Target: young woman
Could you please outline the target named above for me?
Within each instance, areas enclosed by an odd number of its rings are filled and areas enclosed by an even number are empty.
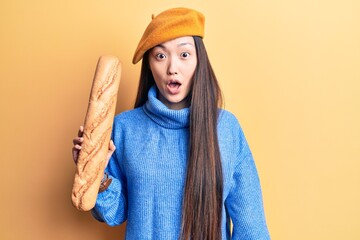
[[[202,39],[204,35],[204,16],[195,10],[183,8],[166,10],[152,19],[139,44],[133,59],[134,64],[142,59],[142,66],[138,91],[134,109],[115,116],[111,143],[109,147],[109,160],[105,174],[113,180],[106,190],[99,193],[95,207],[92,211],[95,218],[113,226],[127,221],[126,230],[126,239],[187,240],[205,240],[234,239],[255,240],[270,239],[264,215],[261,190],[258,176],[251,152],[238,122],[234,115],[221,108],[221,95],[218,83],[209,61]],[[79,137],[74,139],[74,157],[75,163],[82,142],[81,129]],[[230,232],[230,219],[234,225]]]

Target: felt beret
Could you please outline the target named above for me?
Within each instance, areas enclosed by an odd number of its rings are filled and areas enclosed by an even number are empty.
[[[195,36],[204,37],[204,25],[205,19],[203,14],[195,10],[186,8],[173,8],[165,11],[156,16],[157,17],[152,16],[152,20],[146,29],[138,45],[133,58],[133,64],[135,64],[141,60],[145,52],[150,49],[162,43],[179,37],[188,36]]]

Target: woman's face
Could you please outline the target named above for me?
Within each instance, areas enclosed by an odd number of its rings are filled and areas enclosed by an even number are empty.
[[[150,50],[149,59],[150,68],[159,92],[158,99],[171,109],[181,109],[187,107],[188,104],[186,99],[191,89],[191,81],[197,65],[197,59],[195,45],[193,37],[182,37],[162,43]]]

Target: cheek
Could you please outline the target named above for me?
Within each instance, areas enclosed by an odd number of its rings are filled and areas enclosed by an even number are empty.
[[[150,69],[154,78],[156,81],[161,79],[162,75],[163,75],[161,66],[155,65],[150,65]]]
[[[153,73],[153,77],[155,82],[158,87],[160,83],[161,84],[162,81],[160,80],[162,79],[160,75],[156,73]]]
[[[189,68],[187,74],[190,79],[190,81],[195,73],[196,69],[196,63],[190,67]]]
[[[159,78],[158,75],[158,74],[155,68],[151,65],[150,66],[150,70],[155,81],[156,82],[157,82]]]

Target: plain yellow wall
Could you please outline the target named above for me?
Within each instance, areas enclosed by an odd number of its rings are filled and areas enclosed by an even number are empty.
[[[171,7],[182,6],[195,8],[206,14],[206,35],[204,40],[214,68],[222,87],[225,98],[225,107],[236,114],[242,125],[254,155],[262,183],[265,207],[269,229],[274,240],[337,239],[360,240],[360,137],[360,1],[343,0],[235,1],[184,0],[180,1],[143,0],[139,1],[111,0],[47,1],[4,0],[0,2],[0,145],[1,149],[0,176],[1,187],[0,208],[0,239],[43,239],[62,240],[123,239],[124,226],[111,228],[94,220],[89,213],[78,212],[72,207],[70,197],[74,171],[71,155],[72,140],[84,119],[92,79],[98,57],[103,54],[115,54],[123,63],[123,73],[120,87],[117,113],[132,107],[134,100],[140,66],[131,64],[132,54],[152,15]]]

